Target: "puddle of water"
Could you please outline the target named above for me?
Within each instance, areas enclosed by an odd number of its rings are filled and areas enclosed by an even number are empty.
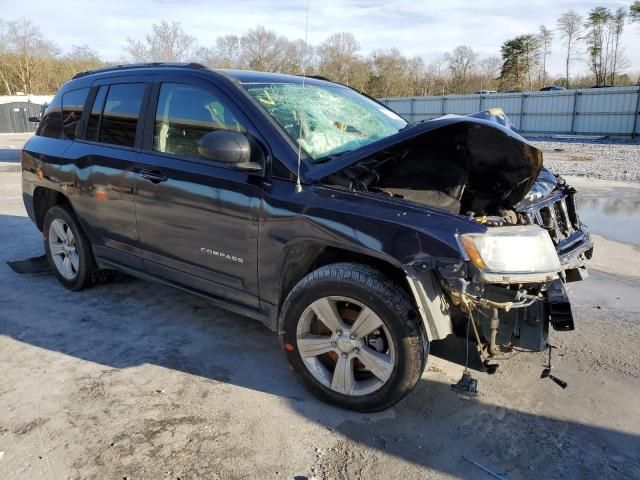
[[[591,232],[605,237],[609,239],[640,246],[640,188],[619,188],[617,189],[595,189],[587,191],[579,191],[577,198],[578,210],[581,220],[590,227]]]

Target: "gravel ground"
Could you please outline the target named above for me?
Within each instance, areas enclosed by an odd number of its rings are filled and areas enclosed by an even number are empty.
[[[542,139],[532,139],[532,143],[542,150],[544,154],[544,164],[557,174],[568,175],[637,183],[640,183],[640,143],[627,141],[615,140],[585,141]]]

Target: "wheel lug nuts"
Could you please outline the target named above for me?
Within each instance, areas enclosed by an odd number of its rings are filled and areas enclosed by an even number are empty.
[[[344,353],[341,355],[343,356],[341,357],[346,359],[348,355],[345,353]]]
[[[331,344],[334,348],[336,346],[336,342],[334,341],[332,341]]]
[[[341,336],[343,332],[340,330],[339,330],[336,332],[338,336]]]
[[[355,349],[353,350],[355,354],[358,354],[359,352],[359,348],[355,347],[357,348],[353,348]]]
[[[355,334],[351,334],[350,337],[351,340],[355,340],[356,337]]]

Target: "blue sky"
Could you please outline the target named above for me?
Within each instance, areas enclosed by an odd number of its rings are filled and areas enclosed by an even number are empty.
[[[620,6],[628,7],[631,1],[483,0],[449,0],[427,1],[387,0],[311,0],[309,31],[309,42],[317,44],[333,32],[350,31],[356,35],[365,54],[375,49],[396,46],[404,55],[420,55],[428,62],[458,45],[469,45],[483,56],[498,55],[502,41],[519,34],[536,32],[541,23],[552,29],[560,14],[572,8],[584,15],[594,6],[605,6],[614,10]],[[25,16],[39,24],[46,36],[54,40],[64,49],[74,44],[89,44],[106,59],[117,60],[121,58],[126,37],[143,38],[151,24],[162,19],[177,20],[205,46],[212,45],[218,35],[239,34],[259,24],[292,38],[304,38],[306,0],[240,0],[236,1],[200,0],[0,0],[3,20],[10,20]],[[631,72],[640,70],[640,25],[628,25],[623,41]],[[549,69],[553,73],[561,73],[563,66],[561,40],[555,39]],[[587,69],[583,61],[575,64],[574,70]]]

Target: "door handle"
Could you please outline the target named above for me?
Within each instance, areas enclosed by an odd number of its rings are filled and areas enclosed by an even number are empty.
[[[155,184],[163,182],[168,180],[168,177],[159,170],[151,170],[141,169],[139,172],[140,177],[151,182]]]

